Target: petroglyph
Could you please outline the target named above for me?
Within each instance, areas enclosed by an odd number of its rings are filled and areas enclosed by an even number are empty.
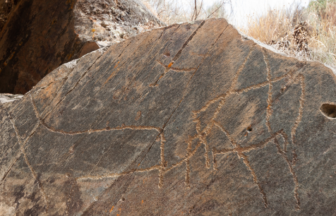
[[[160,136],[161,145],[160,148],[161,152],[160,155],[161,163],[159,173],[159,187],[160,189],[163,185],[164,174],[164,170],[166,166],[167,163],[166,163],[164,155],[164,147],[166,140],[164,136],[164,133],[161,133]]]
[[[274,141],[275,141],[278,151],[289,166],[289,169],[293,177],[293,179],[295,186],[294,192],[294,196],[296,200],[296,208],[300,210],[300,201],[298,193],[298,188],[299,186],[297,178],[292,166],[291,162],[288,159],[285,153],[287,144],[288,142],[286,133],[282,136],[285,140],[284,149],[281,149],[276,137]],[[295,83],[299,81],[300,82],[301,92],[300,102],[299,109],[299,113],[294,125],[291,131],[291,137],[293,145],[294,143],[294,137],[296,133],[297,128],[302,119],[303,107],[305,96],[305,89],[304,76],[300,74],[294,78],[290,79],[292,80],[290,81]],[[273,133],[271,126],[269,121],[272,114],[272,92],[273,86],[271,81],[271,77],[268,60],[267,59],[265,55],[265,49],[263,49],[264,54],[263,52],[264,59],[267,69],[267,80],[269,83],[269,87],[267,103],[268,104],[267,108],[266,123],[269,133]],[[293,77],[293,75],[290,76]]]
[[[168,160],[165,156],[165,149],[167,141],[165,137],[165,127],[168,121],[161,127],[157,127],[149,125],[123,125],[111,128],[107,126],[99,129],[90,129],[74,131],[66,131],[47,124],[41,117],[34,100],[32,93],[28,93],[37,119],[36,125],[25,140],[21,140],[19,134],[12,118],[10,118],[20,146],[20,151],[13,160],[9,167],[7,172],[2,176],[2,180],[4,180],[17,160],[22,156],[38,184],[47,206],[48,202],[43,186],[33,168],[34,164],[31,165],[25,152],[25,146],[36,131],[41,126],[50,132],[65,136],[71,136],[83,134],[96,134],[120,131],[126,133],[130,131],[152,131],[156,133],[160,141],[160,161],[155,165],[145,168],[137,168],[117,173],[107,173],[100,175],[89,175],[78,177],[76,181],[94,181],[103,180],[107,178],[115,178],[136,173],[157,172],[158,182],[158,188],[165,188],[165,175],[172,170],[185,165],[185,186],[189,188],[192,180],[191,175],[192,158],[195,157],[197,151],[201,148],[204,153],[205,162],[204,167],[211,172],[215,172],[221,168],[218,165],[218,158],[222,155],[233,154],[237,156],[247,169],[252,180],[259,192],[261,197],[261,201],[266,208],[270,205],[267,196],[251,162],[247,153],[260,150],[270,145],[275,147],[277,151],[288,166],[288,169],[292,176],[294,187],[293,195],[296,201],[297,210],[300,208],[300,200],[298,191],[299,187],[299,182],[296,174],[293,168],[293,162],[290,161],[286,153],[289,142],[296,146],[295,136],[302,119],[306,94],[305,83],[305,77],[298,71],[291,71],[278,77],[272,77],[271,71],[265,49],[262,50],[264,61],[266,65],[266,81],[258,84],[251,85],[245,88],[236,89],[239,78],[246,67],[254,49],[255,45],[250,47],[250,51],[245,58],[243,62],[238,68],[233,78],[229,87],[226,91],[205,102],[199,110],[195,110],[190,113],[190,119],[195,125],[196,135],[185,134],[188,138],[185,142],[187,147],[185,156],[175,163],[169,166]],[[243,147],[232,134],[231,135],[222,123],[217,120],[220,115],[230,96],[238,97],[247,92],[258,89],[267,87],[267,106],[265,112],[266,118],[265,125],[270,135],[269,137],[259,143]],[[295,120],[294,124],[291,128],[290,134],[286,134],[284,130],[273,131],[270,123],[273,115],[273,93],[274,83],[285,79],[287,82],[283,89],[283,93],[290,85],[299,84],[301,91],[301,95],[299,99],[298,115]],[[203,21],[183,45],[167,66],[160,61],[157,61],[165,70],[151,86],[157,86],[159,82],[169,71],[180,72],[194,72],[193,76],[199,68],[206,57],[210,56],[209,51],[205,54],[192,53],[192,55],[198,55],[204,57],[196,67],[188,68],[178,68],[173,66],[181,55],[183,50],[193,38],[199,29],[204,25]],[[225,134],[233,148],[222,148],[210,147],[212,143],[207,139],[215,127]],[[216,106],[209,120],[205,125],[199,116],[202,112],[206,112],[212,105]],[[280,146],[279,139],[283,139],[283,147]],[[223,31],[212,45],[214,45],[225,30]],[[184,94],[177,107],[181,104],[185,96]],[[78,85],[81,77],[75,85],[73,89]],[[196,144],[193,148],[193,143]]]
[[[173,67],[174,62],[173,64],[173,62],[168,65],[167,66],[162,63],[162,62],[158,60],[157,62],[165,68],[166,68],[167,71],[172,70],[176,72],[191,72],[197,70],[197,68],[181,68]]]
[[[268,204],[267,195],[263,190],[262,186],[246,154],[245,153],[256,151],[274,143],[277,150],[287,164],[289,170],[292,175],[295,186],[293,193],[297,203],[297,208],[300,209],[300,201],[298,193],[299,183],[292,164],[286,155],[286,149],[289,142],[287,134],[282,130],[277,132],[273,132],[270,124],[270,120],[273,114],[272,107],[273,100],[272,96],[273,90],[273,83],[277,82],[286,78],[289,80],[284,88],[286,89],[290,85],[299,83],[301,89],[300,106],[298,107],[299,113],[291,132],[290,136],[293,144],[297,128],[298,128],[302,118],[305,96],[305,80],[302,74],[294,75],[294,72],[289,72],[277,78],[272,78],[267,59],[263,53],[265,62],[267,67],[267,81],[241,89],[235,89],[238,79],[253,51],[251,50],[242,64],[237,71],[235,76],[228,91],[206,102],[200,110],[191,112],[192,121],[196,123],[196,135],[192,136],[186,141],[187,147],[187,153],[183,159],[167,168],[168,161],[165,158],[165,145],[166,141],[164,131],[164,127],[160,128],[151,126],[141,126],[123,125],[114,128],[90,129],[82,131],[68,131],[58,130],[48,125],[41,119],[32,95],[30,96],[38,122],[37,127],[41,125],[51,132],[69,136],[81,134],[87,134],[114,131],[125,131],[125,134],[128,130],[147,131],[156,131],[160,139],[160,163],[151,167],[143,169],[134,169],[130,171],[118,173],[108,173],[104,175],[90,176],[84,176],[77,178],[77,181],[100,180],[107,178],[116,178],[134,173],[139,173],[157,171],[159,180],[158,185],[159,188],[164,187],[164,177],[166,173],[176,168],[185,164],[185,183],[186,187],[190,187],[190,167],[191,163],[190,159],[195,156],[197,150],[202,146],[204,147],[205,168],[209,169],[212,165],[214,171],[219,169],[216,157],[220,155],[234,153],[244,164],[250,172],[253,181],[259,189],[263,204],[267,208]],[[220,111],[226,103],[228,97],[232,95],[237,96],[252,90],[262,88],[268,86],[268,92],[266,114],[266,126],[271,135],[270,137],[259,143],[245,147],[240,146],[234,138],[216,119],[220,115]],[[231,143],[232,148],[225,149],[210,148],[207,138],[215,126],[224,133]],[[201,127],[201,121],[197,116],[202,112],[207,111],[210,106],[218,102],[218,104],[210,120],[202,130]],[[20,154],[24,154],[26,161],[36,179],[34,172],[23,150]],[[278,141],[279,137],[284,140],[284,147],[281,148]],[[174,70],[172,64],[164,67],[168,70]],[[197,142],[197,145],[192,149],[192,142]],[[21,144],[23,148],[29,137]],[[212,154],[212,161],[209,157],[209,153]],[[40,185],[41,192],[43,190],[42,184]],[[47,203],[46,195],[42,192],[46,200]]]
[[[264,63],[265,61],[267,74],[267,79],[269,87],[267,103],[268,107],[267,105],[266,123],[266,125],[269,131],[271,131],[270,120],[270,118],[272,114],[272,95],[273,85],[271,81],[271,73],[269,68],[269,64],[267,59],[265,55],[265,53],[263,53]],[[265,52],[264,49],[263,51]]]
[[[7,176],[20,157],[23,156],[25,162],[31,172],[32,175],[36,182],[37,182],[43,198],[46,204],[46,213],[48,210],[48,205],[49,207],[48,199],[45,193],[43,186],[36,173],[29,161],[26,153],[25,150],[26,145],[30,139],[36,131],[40,125],[38,121],[30,133],[24,141],[23,142],[19,134],[18,129],[15,125],[15,124],[14,120],[10,114],[7,114],[13,127],[18,142],[20,146],[20,149],[11,165],[10,165],[8,170],[5,173],[1,180],[1,184],[3,181]]]
[[[202,21],[202,22],[198,27],[190,36],[182,46],[182,47],[176,54],[173,58],[171,62],[166,66],[162,63],[159,60],[158,63],[161,64],[165,69],[164,71],[155,82],[150,85],[151,87],[156,86],[157,86],[159,81],[171,70],[173,70],[179,72],[185,72],[197,70],[197,68],[192,68],[184,69],[174,68],[172,67],[174,63],[178,60],[182,53],[182,52],[184,49],[193,38],[201,27],[205,24],[205,21]]]

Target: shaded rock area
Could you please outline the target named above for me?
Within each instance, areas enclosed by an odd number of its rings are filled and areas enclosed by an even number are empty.
[[[60,67],[48,75],[20,100],[0,105],[0,121],[1,167],[0,208],[8,209],[9,215],[223,215],[334,215],[336,203],[336,147],[334,142],[336,135],[336,78],[334,72],[320,63],[300,61],[277,54],[243,37],[223,19],[210,19],[205,21],[175,25],[143,33],[133,38],[111,46],[106,52],[96,51]]]
[[[11,11],[12,11],[14,1],[12,0],[0,0],[0,31],[1,31],[7,21]]]
[[[2,30],[0,36],[0,93],[11,93],[22,94],[28,91],[41,80],[44,76],[62,64],[78,58],[92,51],[100,48],[109,46],[113,43],[118,42],[148,29],[163,25],[165,25],[156,18],[137,0],[50,0],[46,1],[38,0],[17,0],[7,1],[2,0],[0,3],[0,27]]]

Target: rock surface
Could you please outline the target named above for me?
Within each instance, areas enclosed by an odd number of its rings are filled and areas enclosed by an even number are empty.
[[[0,94],[0,104],[2,103],[6,103],[13,102],[13,101],[21,99],[23,96],[24,95],[20,95],[6,94]]]
[[[119,41],[143,31],[147,28],[163,25],[160,21],[153,16],[138,0],[52,0],[45,1],[38,0],[16,0],[12,1],[0,1],[0,8],[2,5],[2,11],[0,10],[0,26],[2,30],[0,34],[0,93],[24,93],[31,89],[39,81],[50,72],[62,64],[74,59],[78,58],[92,51]]]
[[[335,142],[336,120],[336,78],[334,72],[319,63],[298,61],[272,52],[243,37],[223,19],[211,19],[190,24],[175,25],[147,32],[112,46],[104,53],[96,51],[60,67],[47,76],[20,100],[1,105],[0,114],[1,174],[0,201],[0,212],[6,209],[8,215],[195,215],[335,215],[336,197],[336,149]]]

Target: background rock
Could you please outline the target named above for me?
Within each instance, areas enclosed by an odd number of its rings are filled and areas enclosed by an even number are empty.
[[[0,31],[1,31],[5,24],[6,23],[11,11],[12,11],[13,6],[13,2],[15,2],[12,0],[0,0]]]
[[[6,208],[18,215],[218,215],[331,215],[335,214],[336,194],[335,122],[336,110],[335,102],[336,78],[333,71],[319,63],[298,61],[272,52],[243,37],[223,19],[212,19],[204,21],[175,25],[147,32],[112,46],[105,52],[96,51],[60,67],[47,76],[19,101],[3,104],[0,110],[0,120],[1,168],[0,207]]]
[[[78,58],[92,51],[119,41],[134,35],[148,28],[164,25],[157,19],[137,0],[60,0],[52,0],[48,1],[36,0],[16,0],[11,3],[0,2],[0,7],[2,6],[0,21],[0,27],[4,24],[0,36],[0,93],[25,93],[30,89],[47,74],[62,64],[74,59]]]

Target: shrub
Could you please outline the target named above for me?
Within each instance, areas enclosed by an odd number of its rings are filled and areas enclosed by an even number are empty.
[[[319,0],[310,2],[308,8],[301,9],[297,6],[286,10],[271,10],[265,15],[255,18],[251,18],[248,23],[246,28],[241,29],[244,33],[260,41],[273,46],[274,48],[278,49],[291,56],[294,56],[303,59],[319,61],[333,67],[336,67],[336,0]]]

